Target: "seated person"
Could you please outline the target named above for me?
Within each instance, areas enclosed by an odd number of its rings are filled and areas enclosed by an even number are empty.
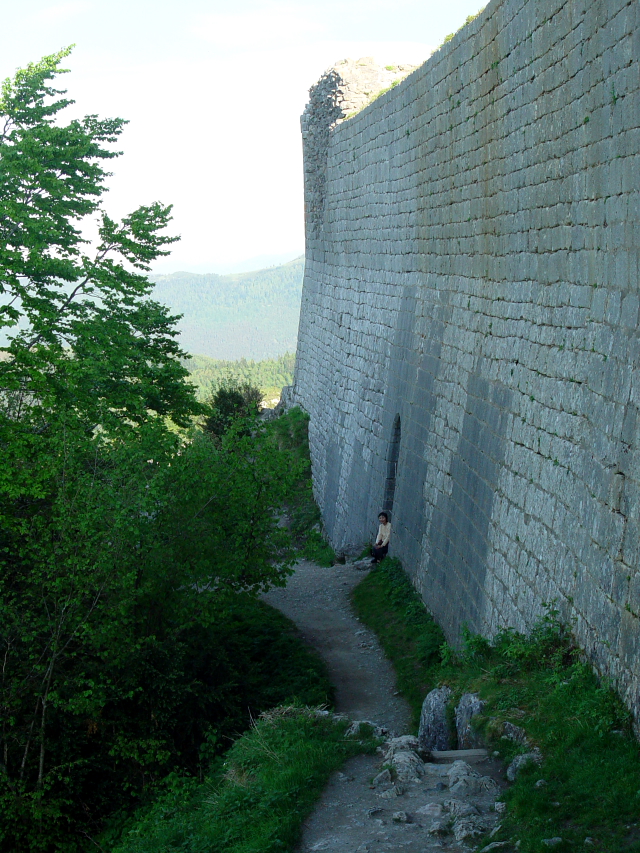
[[[378,533],[376,538],[376,542],[372,548],[372,564],[375,564],[382,560],[387,554],[389,541],[391,533],[391,526],[386,512],[381,512],[378,517],[379,525]]]

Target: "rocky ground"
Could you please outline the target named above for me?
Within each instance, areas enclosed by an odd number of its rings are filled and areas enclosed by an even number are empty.
[[[433,851],[468,851],[476,839],[492,832],[498,824],[502,805],[498,800],[503,785],[501,767],[481,749],[427,753],[417,738],[408,734],[409,708],[396,692],[393,669],[385,657],[374,635],[357,620],[350,608],[348,593],[362,579],[366,564],[339,566],[327,569],[301,561],[285,589],[271,590],[265,597],[298,625],[303,636],[324,657],[337,690],[336,710],[355,720],[372,720],[386,739],[377,756],[360,756],[347,762],[340,772],[334,775],[312,815],[307,819],[298,853],[321,851],[328,853],[429,853]],[[486,849],[509,851],[503,843],[493,842]]]

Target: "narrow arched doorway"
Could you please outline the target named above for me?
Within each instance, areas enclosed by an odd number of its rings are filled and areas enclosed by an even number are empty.
[[[397,472],[401,438],[401,421],[399,413],[394,420],[391,442],[389,447],[387,469],[383,506],[384,511],[392,513],[396,487]]]

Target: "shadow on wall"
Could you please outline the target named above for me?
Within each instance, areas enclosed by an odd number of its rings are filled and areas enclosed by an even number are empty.
[[[396,483],[401,437],[401,420],[398,413],[394,420],[391,443],[389,448],[388,463],[383,505],[383,510],[389,513],[390,518],[393,511],[393,507],[396,487]]]

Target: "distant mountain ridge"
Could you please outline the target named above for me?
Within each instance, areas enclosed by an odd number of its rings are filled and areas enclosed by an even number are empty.
[[[296,344],[304,267],[304,256],[282,265],[252,272],[223,275],[180,272],[167,275],[150,275],[150,280],[155,284],[153,298],[169,307],[172,313],[184,315],[179,324],[181,345],[188,353],[205,355],[217,359],[235,360],[243,358],[257,360],[277,357],[295,350]]]

